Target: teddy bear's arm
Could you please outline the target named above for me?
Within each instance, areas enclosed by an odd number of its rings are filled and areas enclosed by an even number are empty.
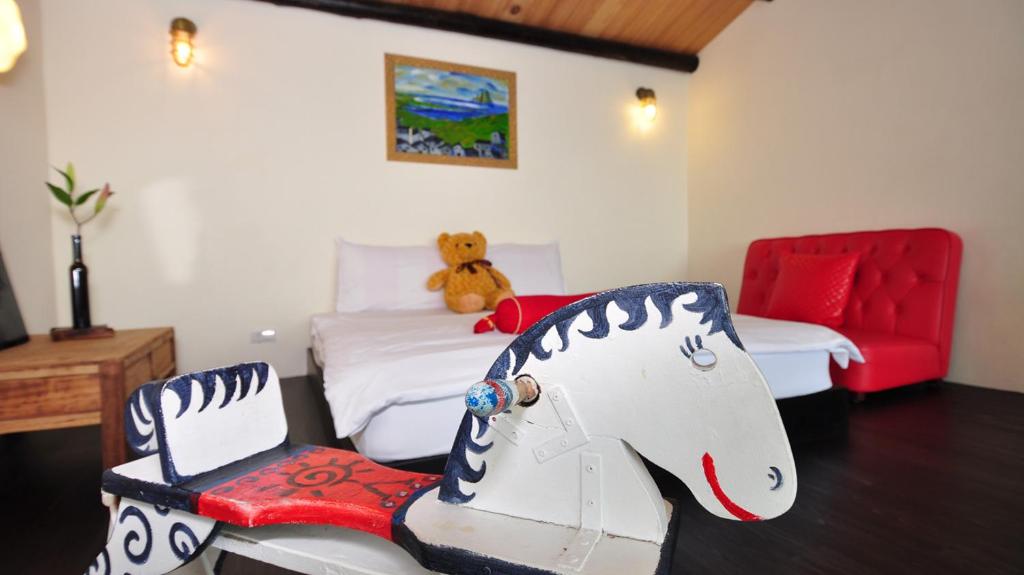
[[[499,287],[507,289],[511,288],[511,283],[509,279],[502,273],[493,267],[489,269],[492,276],[498,285]]]
[[[446,282],[450,273],[450,269],[443,269],[433,274],[428,278],[427,287],[430,291],[435,291],[441,289]]]

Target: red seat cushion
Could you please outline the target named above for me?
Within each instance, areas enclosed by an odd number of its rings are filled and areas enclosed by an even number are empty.
[[[943,377],[944,371],[939,348],[932,342],[922,339],[851,328],[836,329],[858,346],[865,360],[863,364],[851,362],[848,369],[842,369],[833,363],[831,367],[831,375],[834,383],[856,392],[866,392],[877,391]]]
[[[438,483],[441,477],[403,471],[378,465],[358,453],[323,447],[301,446],[278,460],[258,463],[259,457],[250,458],[254,468],[245,473],[229,475],[221,482],[205,480],[200,483],[210,483],[197,494],[195,513],[239,526],[252,527],[284,523],[327,524],[356,529],[391,540],[393,514],[420,492]],[[209,475],[216,477],[223,470],[218,470]]]
[[[837,327],[842,324],[844,311],[851,294],[855,269],[859,258],[856,254],[817,255],[785,253],[780,257],[778,277],[769,300],[765,316],[772,318],[805,322]]]

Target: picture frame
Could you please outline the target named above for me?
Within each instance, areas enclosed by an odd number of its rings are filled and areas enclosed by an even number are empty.
[[[518,165],[516,122],[516,74],[512,72],[386,53],[386,126],[387,160],[396,161],[517,169]]]

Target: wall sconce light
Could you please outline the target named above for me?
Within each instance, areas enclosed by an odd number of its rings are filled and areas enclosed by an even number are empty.
[[[14,0],[0,0],[0,73],[4,73],[12,69],[20,56],[27,49],[27,41],[20,11]]]
[[[653,89],[641,87],[636,90],[636,95],[639,101],[643,115],[648,121],[653,121],[657,114],[657,105],[655,93]]]
[[[197,31],[196,25],[190,19],[178,17],[172,20],[170,29],[171,41],[171,51],[172,57],[176,64],[181,67],[188,67],[193,59],[193,38]]]

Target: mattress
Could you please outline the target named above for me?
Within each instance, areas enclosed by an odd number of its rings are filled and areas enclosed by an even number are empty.
[[[463,400],[466,389],[484,376],[492,363],[515,336],[497,332],[474,334],[471,327],[483,314],[456,315],[444,309],[321,314],[313,317],[311,324],[313,354],[324,375],[324,390],[338,437],[350,437],[359,451],[374,460],[384,462],[447,454],[465,409]],[[850,360],[864,361],[858,349],[849,339],[828,328],[817,325],[776,320],[736,314],[732,319],[739,337],[765,377],[776,400],[820,392],[830,388],[829,361],[835,361],[844,369]]]

